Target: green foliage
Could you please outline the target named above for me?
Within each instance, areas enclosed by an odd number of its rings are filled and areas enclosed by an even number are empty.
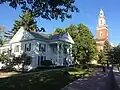
[[[120,45],[119,45],[116,47],[111,48],[108,54],[109,56],[109,60],[111,64],[120,64]]]
[[[66,18],[70,18],[72,17],[70,13],[71,12],[76,12],[80,11],[78,9],[74,4],[75,0],[0,0],[0,4],[9,3],[9,7],[10,6],[16,9],[19,5],[23,11],[23,12],[27,10],[31,11],[32,12],[33,12],[35,17],[40,17],[44,19],[50,20],[52,19],[56,19],[56,21],[59,17],[62,21]]]
[[[56,31],[59,33],[61,33],[61,31],[64,32],[68,32],[74,41],[75,43],[73,46],[72,50],[74,59],[74,61],[79,63],[81,64],[85,64],[91,61],[91,60],[95,60],[97,55],[96,44],[95,39],[94,41],[93,36],[91,32],[92,31],[89,31],[88,27],[84,26],[86,25],[80,24],[76,26],[71,24],[69,27],[64,30],[62,29],[57,29]]]
[[[55,34],[59,34],[65,32],[65,30],[60,28],[56,28],[55,33]]]
[[[6,65],[9,65],[11,61],[10,60],[9,55],[5,55],[3,52],[0,56],[0,61]]]
[[[31,57],[28,57],[27,54],[23,53],[21,56],[17,57],[14,56],[14,55],[4,54],[4,53],[0,55],[0,61],[7,66],[4,68],[7,69],[12,68],[10,69],[14,68],[15,65],[18,65],[18,67],[21,63],[23,65],[22,68],[23,72],[24,70],[24,66],[32,64],[31,63]],[[13,59],[10,59],[11,58]],[[19,67],[19,69],[20,69],[20,68]]]
[[[33,14],[28,11],[26,13],[25,11],[22,15],[22,17],[21,15],[19,20],[15,20],[15,22],[12,30],[7,32],[5,32],[5,37],[8,37],[10,39],[13,37],[20,28],[22,26],[26,29],[24,30],[39,32],[37,31],[41,32],[43,29],[43,33],[45,31],[42,27],[40,30],[37,26],[37,21],[36,23],[35,18]]]
[[[103,51],[100,51],[98,55],[99,59],[99,61],[98,59],[99,63],[104,64],[108,63],[109,59],[109,53],[112,47],[111,46],[109,42],[107,40],[104,44]]]
[[[101,50],[98,55],[98,63],[103,64],[105,64],[106,63],[105,56],[104,52]]]
[[[4,31],[2,30],[4,29],[0,29],[0,46],[4,45],[3,44],[4,39],[3,41],[3,35],[2,35]]]
[[[86,25],[80,24],[77,26],[78,31],[77,29],[78,34],[77,32],[76,35],[76,37],[72,39],[76,42],[75,43],[73,46],[73,55],[76,59],[76,60],[82,64],[85,64],[91,61],[92,60],[94,60],[96,53],[96,44],[94,38],[93,40],[93,35],[92,34],[89,30],[88,27],[84,26]]]
[[[41,65],[48,66],[52,65],[52,61],[50,60],[43,60],[42,62],[41,60]]]

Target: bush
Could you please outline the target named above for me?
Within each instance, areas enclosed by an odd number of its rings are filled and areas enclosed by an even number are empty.
[[[6,67],[2,67],[2,69],[0,71],[5,72],[17,71],[16,70],[16,69],[10,66],[4,66]]]
[[[42,62],[41,60],[41,65],[48,66],[53,65],[51,60],[43,60]]]

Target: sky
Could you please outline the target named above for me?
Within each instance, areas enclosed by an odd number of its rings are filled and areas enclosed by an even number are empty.
[[[57,28],[65,28],[72,24],[76,25],[82,23],[88,27],[90,29],[96,39],[96,27],[98,20],[98,16],[101,8],[104,12],[107,20],[109,35],[109,41],[112,43],[116,44],[120,43],[120,35],[119,37],[120,29],[120,0],[75,0],[75,5],[79,8],[80,12],[78,13],[73,13],[72,15],[72,19],[67,19],[62,22],[59,20],[51,20],[53,21],[44,20],[40,18],[38,18],[38,26],[40,27],[44,27],[46,29],[46,33],[50,33],[54,31]],[[4,26],[6,31],[12,29],[14,23],[14,19],[15,20],[19,19],[19,16],[22,12],[20,8],[14,9],[8,6],[10,5],[7,4],[1,4],[0,7],[0,26]]]

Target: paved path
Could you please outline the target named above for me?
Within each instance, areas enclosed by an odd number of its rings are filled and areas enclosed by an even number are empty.
[[[88,77],[90,78],[79,79],[66,86],[65,88],[61,89],[62,90],[110,90],[109,87],[106,87],[107,84],[109,84],[108,72],[103,73],[103,72],[96,71],[96,74],[93,76]]]
[[[114,74],[116,82],[117,86],[118,85],[117,89],[115,90],[120,90],[118,88],[120,88],[120,72],[116,69],[114,69]]]
[[[4,78],[9,77],[9,76],[19,74],[16,72],[0,72],[0,78]]]

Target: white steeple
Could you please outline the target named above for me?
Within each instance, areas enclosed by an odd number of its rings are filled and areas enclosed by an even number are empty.
[[[104,12],[101,8],[99,16],[102,17],[104,17]]]
[[[106,23],[106,19],[104,15],[104,11],[101,9],[99,14],[98,21],[98,27],[106,26],[107,24]]]

